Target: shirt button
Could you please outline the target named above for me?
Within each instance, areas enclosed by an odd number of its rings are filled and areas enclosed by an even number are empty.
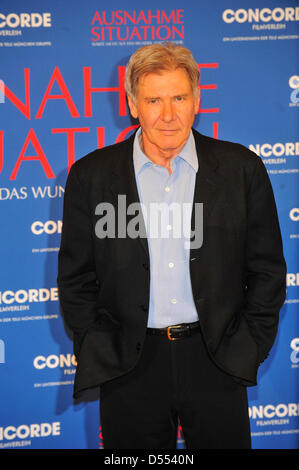
[[[173,268],[174,267],[174,263],[172,262],[171,262],[168,264],[169,268]]]
[[[174,304],[178,303],[177,302],[177,301],[174,297],[172,300],[171,298],[171,303]]]
[[[167,227],[166,227],[168,231],[172,230],[172,226],[171,225],[167,225]]]
[[[166,186],[165,189],[166,192],[169,192],[170,191],[170,187]]]

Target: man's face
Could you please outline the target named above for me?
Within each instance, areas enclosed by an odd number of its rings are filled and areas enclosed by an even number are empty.
[[[189,136],[190,131],[193,124],[195,114],[198,112],[199,98],[194,96],[189,77],[184,69],[179,68],[171,71],[164,71],[160,74],[153,73],[142,76],[139,81],[137,97],[135,103],[128,96],[128,100],[131,113],[134,118],[138,118],[142,129],[143,149],[146,155],[150,158],[170,158],[178,154],[185,144]]]

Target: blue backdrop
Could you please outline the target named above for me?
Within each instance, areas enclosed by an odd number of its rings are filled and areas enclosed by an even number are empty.
[[[73,401],[72,392],[76,363],[72,353],[72,341],[60,315],[56,280],[64,188],[68,171],[73,162],[94,149],[123,139],[133,130],[124,95],[124,69],[130,55],[137,48],[145,44],[168,40],[184,45],[192,50],[201,70],[201,108],[194,127],[211,137],[242,143],[260,155],[269,173],[276,198],[288,268],[286,301],[281,311],[279,333],[268,360],[260,367],[257,386],[249,389],[249,408],[254,448],[299,448],[299,152],[297,139],[299,103],[298,31],[299,9],[295,1],[217,0],[211,2],[182,0],[132,1],[125,11],[123,2],[116,0],[108,2],[69,0],[34,1],[2,0],[0,7],[0,202],[1,211],[0,354],[1,387],[0,448],[42,448],[89,449],[102,447],[97,390],[90,391],[79,401]],[[185,446],[179,429],[178,448]]]

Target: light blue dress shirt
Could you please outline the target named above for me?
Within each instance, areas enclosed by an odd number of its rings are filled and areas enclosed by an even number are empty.
[[[192,131],[181,153],[171,160],[171,175],[165,167],[153,163],[142,151],[139,144],[139,136],[142,128],[138,128],[134,142],[133,159],[138,191],[144,217],[148,242],[150,261],[150,299],[148,323],[148,327],[161,328],[181,323],[188,323],[197,321],[198,317],[192,294],[189,265],[189,253],[188,242],[190,235],[192,207],[196,174],[198,170],[198,160]]]

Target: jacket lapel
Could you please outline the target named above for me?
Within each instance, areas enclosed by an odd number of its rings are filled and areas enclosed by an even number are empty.
[[[138,203],[140,204],[135,174],[133,159],[133,145],[136,132],[134,134],[126,141],[126,145],[122,152],[120,152],[117,160],[118,164],[113,170],[113,181],[110,188],[117,205],[118,203],[118,195],[126,195],[126,210],[131,204]],[[141,244],[147,255],[149,257],[147,238],[144,236],[139,236],[137,239]],[[140,214],[139,218],[141,227],[139,227],[140,233],[146,233],[145,225],[141,209],[140,205]],[[130,218],[137,216],[137,212],[134,216],[127,216],[127,223]]]
[[[211,149],[205,142],[204,137],[196,131],[193,130],[198,158],[199,164],[199,169],[196,176],[191,224],[191,227],[193,234],[195,230],[203,230],[210,214],[213,208],[219,192],[219,187],[222,181],[216,171],[218,166],[218,161]],[[203,203],[203,227],[196,227],[195,212],[195,204]],[[190,259],[198,258],[200,248],[190,249]]]

